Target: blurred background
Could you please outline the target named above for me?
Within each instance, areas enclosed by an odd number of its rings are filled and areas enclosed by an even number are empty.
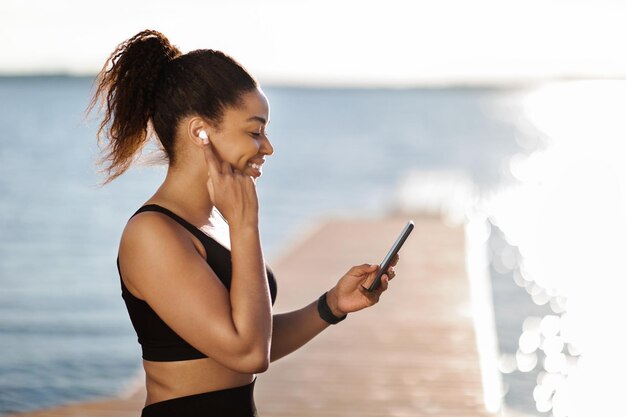
[[[461,186],[466,196],[443,211],[451,223],[478,219],[485,224],[505,404],[511,409],[537,416],[625,415],[619,389],[625,373],[623,319],[626,177],[624,145],[626,129],[626,3],[622,0],[562,0],[270,1],[84,1],[3,0],[0,4],[0,36],[3,41],[0,75],[0,415],[122,392],[130,388],[140,366],[140,350],[122,301],[115,261],[119,237],[128,218],[155,191],[165,176],[166,166],[138,165],[103,189],[94,164],[98,152],[95,135],[99,118],[84,118],[94,77],[117,44],[146,28],[159,30],[185,52],[200,48],[220,49],[236,58],[260,80],[272,107],[268,132],[275,149],[258,183],[264,248],[269,264],[295,238],[322,218],[339,214],[382,215],[403,205],[423,207],[429,202],[415,200],[413,190],[426,184],[435,194]]]

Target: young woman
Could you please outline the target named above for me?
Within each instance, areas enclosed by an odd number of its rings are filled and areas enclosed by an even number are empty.
[[[265,130],[270,118],[269,102],[255,79],[232,58],[216,50],[198,50],[183,54],[159,32],[146,30],[120,44],[110,56],[98,77],[97,88],[89,109],[101,101],[106,111],[98,133],[98,142],[104,132],[108,151],[100,162],[108,163],[106,184],[125,172],[154,132],[168,160],[167,176],[161,186],[130,218],[121,237],[117,262],[123,297],[142,349],[146,379],[147,397],[142,416],[256,416],[253,394],[255,374],[265,371],[270,363],[298,349],[327,327],[344,319],[347,314],[375,304],[395,273],[392,266],[384,276],[380,290],[369,292],[363,289],[373,278],[379,266],[366,264],[352,267],[331,290],[300,310],[274,316],[271,309],[276,297],[276,280],[264,262],[258,227],[258,204],[255,182],[261,175],[264,160],[274,152]]]

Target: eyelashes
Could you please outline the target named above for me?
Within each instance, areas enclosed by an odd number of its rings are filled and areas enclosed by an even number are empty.
[[[261,135],[261,133],[251,132],[250,131],[250,135],[251,135],[256,138],[259,138]],[[267,132],[266,131],[263,135],[267,138],[269,138],[269,136]]]

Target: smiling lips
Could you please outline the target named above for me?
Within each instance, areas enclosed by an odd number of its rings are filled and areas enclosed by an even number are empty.
[[[252,168],[255,172],[257,177],[262,175],[262,168],[263,162],[257,163],[249,162],[247,165],[247,166]]]

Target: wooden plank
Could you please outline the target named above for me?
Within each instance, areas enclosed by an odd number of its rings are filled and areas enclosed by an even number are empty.
[[[487,416],[483,400],[482,384],[471,309],[470,291],[465,266],[465,238],[463,226],[448,227],[437,217],[419,217],[415,219],[415,229],[402,250],[397,277],[378,305],[350,316],[344,321],[330,328],[297,352],[273,364],[267,373],[260,376],[256,386],[256,401],[261,416],[275,417],[292,416],[454,416],[458,415]],[[335,283],[352,265],[380,262],[406,222],[406,217],[379,219],[348,219],[328,221],[284,254],[274,269],[280,286],[276,308],[278,312],[297,308],[310,302]]]

